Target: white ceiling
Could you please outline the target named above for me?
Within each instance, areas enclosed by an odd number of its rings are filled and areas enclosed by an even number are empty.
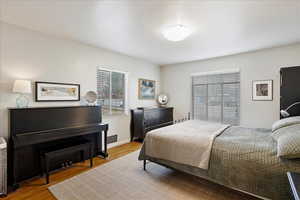
[[[8,23],[17,25],[49,34],[80,41],[85,43],[119,52],[128,55],[140,58],[159,64],[168,64],[203,59],[227,55],[293,43],[300,42],[300,1],[296,0],[222,0],[199,1],[191,0],[182,1],[166,0],[112,0],[108,1],[98,0],[0,0],[2,4],[1,20]],[[164,27],[178,23],[189,26],[193,31],[192,35],[182,42],[171,42],[164,39],[161,32]]]

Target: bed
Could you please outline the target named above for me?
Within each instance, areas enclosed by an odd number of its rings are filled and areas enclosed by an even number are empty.
[[[274,131],[266,129],[258,129],[246,128],[238,126],[233,126],[227,127],[220,133],[215,136],[211,149],[208,169],[204,169],[195,165],[191,165],[184,163],[176,162],[172,159],[161,158],[158,156],[148,156],[146,149],[146,142],[152,136],[151,132],[148,133],[140,152],[139,159],[146,163],[146,160],[200,177],[206,179],[233,189],[248,193],[252,195],[266,199],[289,199],[289,186],[286,171],[300,172],[300,160],[295,155],[292,160],[278,155],[278,143],[283,144],[281,135],[294,134],[299,133],[294,141],[298,142],[300,134],[300,119],[298,119],[299,124],[291,124],[287,127],[283,126],[279,127],[280,132],[277,135],[274,140]],[[170,127],[163,127],[157,131],[171,130]],[[189,122],[183,122],[180,126],[186,126],[183,124]],[[176,124],[171,126],[176,128]],[[295,144],[291,145],[294,149]],[[280,140],[276,140],[277,136]],[[282,123],[286,125],[288,123]]]

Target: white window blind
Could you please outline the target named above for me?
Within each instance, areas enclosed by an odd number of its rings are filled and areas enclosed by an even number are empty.
[[[192,104],[193,106],[192,111],[194,119],[204,120],[218,122],[226,124],[238,125],[240,120],[240,72],[234,73],[215,74],[209,75],[198,75],[192,76]]]
[[[122,113],[126,112],[126,78],[126,73],[106,70],[102,69],[98,69],[97,72],[97,86],[98,100],[98,104],[102,106],[103,113],[105,114],[109,113],[110,114]]]

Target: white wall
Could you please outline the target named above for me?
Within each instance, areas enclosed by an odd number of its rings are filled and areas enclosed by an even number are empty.
[[[265,127],[269,128],[273,122],[279,118],[279,68],[283,67],[300,65],[300,44],[236,55],[217,58],[180,64],[163,66],[160,70],[158,66],[141,60],[69,40],[64,40],[4,23],[0,23],[0,90],[0,135],[7,136],[8,132],[7,107],[14,107],[16,95],[11,92],[13,80],[18,79],[29,79],[33,81],[46,81],[80,83],[83,95],[87,90],[96,90],[96,68],[99,66],[129,72],[129,101],[131,109],[138,106],[150,106],[155,105],[155,101],[142,101],[137,99],[137,78],[143,78],[157,80],[163,91],[170,95],[170,105],[175,107],[175,117],[179,117],[189,112],[190,108],[191,97],[190,78],[190,73],[214,71],[236,68],[241,69],[241,125],[248,127]],[[266,79],[274,79],[274,100],[270,102],[256,101],[252,101],[252,80],[263,80]],[[118,134],[120,141],[129,139],[129,116],[122,116],[104,116],[104,120],[110,123],[110,130],[109,134]],[[31,96],[31,106],[36,106],[75,105],[80,103],[38,103],[34,102]]]
[[[159,92],[160,71],[159,66],[137,59],[70,40],[66,40],[57,38],[4,23],[0,23],[0,33],[1,38],[0,42],[1,50],[0,58],[1,64],[0,76],[1,80],[1,91],[0,95],[1,106],[0,135],[7,136],[8,132],[7,107],[14,107],[16,95],[11,92],[14,79],[29,79],[33,81],[49,81],[56,82],[77,83],[81,84],[81,92],[83,95],[90,90],[96,90],[96,70],[98,65],[106,68],[129,72],[129,107],[132,108],[139,106],[151,106],[156,104],[155,101],[147,100],[143,101],[138,99],[138,78],[143,78],[156,80],[158,87],[156,91]],[[104,121],[109,122],[110,126],[109,134],[118,134],[120,141],[129,139],[129,116],[121,115],[123,116],[104,116]],[[32,95],[30,105],[31,106],[79,105],[79,102],[67,103],[37,103],[33,101]]]
[[[281,67],[300,66],[300,44],[293,45],[282,47],[241,54],[223,57],[205,60],[186,63],[165,66],[161,67],[161,91],[170,95],[170,106],[175,106],[175,116],[179,117],[190,111],[191,103],[191,83],[190,74],[198,72],[205,72],[239,68],[241,73],[241,125],[248,127],[259,127],[270,128],[274,121],[279,119],[280,93],[280,79],[279,70]],[[273,88],[274,92],[274,97],[273,101],[252,101],[252,80],[266,80],[271,78],[274,82]]]

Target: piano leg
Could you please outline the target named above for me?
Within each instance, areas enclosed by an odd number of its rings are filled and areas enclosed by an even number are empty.
[[[90,145],[89,151],[90,165],[91,169],[93,166],[93,151],[91,146]]]
[[[42,154],[40,154],[40,176],[43,177],[44,173],[44,158]]]
[[[98,142],[99,140],[99,148],[100,152],[99,150],[98,155],[104,158],[107,158],[108,157],[107,148],[107,138],[108,126],[107,124],[105,128],[101,133],[100,131],[100,136]],[[104,148],[103,150],[102,140],[104,144]]]
[[[17,190],[20,186],[18,183],[13,183],[12,187],[12,191],[13,191]]]
[[[146,170],[146,160],[143,160],[143,168],[145,172]]]
[[[49,184],[49,171],[50,163],[49,158],[46,158],[45,161],[46,162],[45,165],[46,181],[46,184]]]
[[[81,162],[84,162],[84,151],[80,151],[80,156]]]
[[[107,148],[107,128],[104,132],[104,156],[105,158],[108,157]]]
[[[17,152],[16,154],[17,149],[13,149],[13,177],[12,190],[14,191],[18,189],[20,185],[19,185],[17,181],[18,173],[18,167]]]
[[[103,149],[102,151],[103,147],[103,144],[102,146],[103,142],[101,141],[103,141],[102,136],[103,132],[102,134],[102,130],[97,136],[98,140],[97,138],[98,143],[99,141],[97,149],[98,150],[97,155],[101,157],[103,157],[102,152],[103,154]]]

